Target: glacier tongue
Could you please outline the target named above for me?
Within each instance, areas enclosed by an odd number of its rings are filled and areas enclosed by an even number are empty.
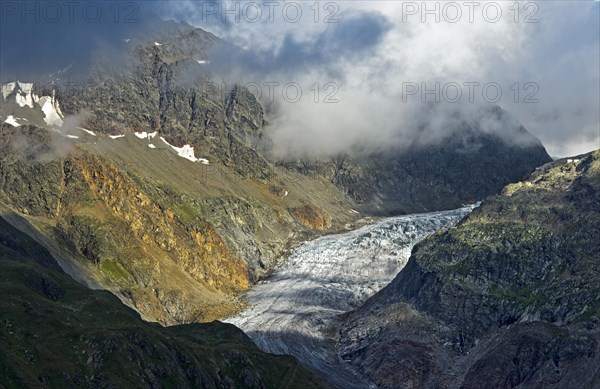
[[[249,335],[262,350],[277,354],[290,354],[330,379],[333,384],[345,387],[364,387],[365,383],[348,369],[343,369],[335,354],[333,342],[326,333],[336,316],[356,308],[391,281],[405,265],[415,244],[441,228],[453,225],[473,209],[476,205],[455,210],[388,218],[376,224],[363,227],[357,230],[341,234],[326,236],[300,244],[269,279],[261,282],[249,291],[246,297],[249,307],[238,315],[224,320],[237,326]]]

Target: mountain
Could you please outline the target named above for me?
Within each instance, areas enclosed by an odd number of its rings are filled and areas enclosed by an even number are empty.
[[[387,216],[458,208],[465,204],[476,202],[498,192],[508,183],[523,180],[534,168],[551,160],[540,142],[517,123],[511,123],[508,114],[499,107],[492,106],[477,113],[477,120],[462,120],[459,126],[448,125],[445,135],[437,142],[425,145],[417,141],[407,144],[403,149],[364,153],[355,152],[340,156],[331,165],[332,174],[331,180],[357,203],[357,209],[368,214]],[[493,116],[499,122],[507,123],[502,133],[483,130],[484,126],[481,122]]]
[[[487,388],[596,388],[600,379],[600,244],[597,237],[600,226],[600,150],[578,158],[558,160],[538,168],[527,180],[506,186],[500,194],[489,198],[456,226],[436,233],[416,246],[406,266],[390,284],[371,298],[361,307],[343,319],[339,335],[339,356],[355,365],[359,371],[382,388],[417,387],[480,388],[483,382]]]
[[[204,388],[241,387],[256,388],[275,387],[316,388],[325,386],[291,357],[270,355],[260,352],[244,334],[234,326],[218,322],[165,327],[143,321],[136,312],[126,307],[109,292],[86,289],[63,272],[46,249],[0,217],[0,321],[2,328],[0,332],[0,381],[3,388],[34,387],[161,387]]]
[[[271,157],[268,118],[259,100],[242,85],[216,89],[223,71],[210,62],[213,50],[240,50],[207,32],[184,24],[157,21],[151,28],[146,25],[115,32],[109,49],[93,51],[93,56],[53,75],[51,81],[5,84],[0,109],[2,132],[0,136],[0,204],[24,217],[33,227],[30,232],[47,242],[68,272],[86,285],[109,290],[148,319],[166,324],[208,321],[229,315],[243,307],[237,296],[258,280],[270,273],[284,253],[300,241],[325,233],[351,228],[364,216],[455,208],[498,191],[506,183],[517,181],[549,158],[540,143],[521,127],[508,130],[524,134],[528,141],[520,145],[480,130],[476,122],[448,130],[451,140],[430,148],[417,145],[408,149],[368,155],[353,152],[341,157],[312,160],[276,160]],[[37,97],[46,95],[62,125],[49,121]]]

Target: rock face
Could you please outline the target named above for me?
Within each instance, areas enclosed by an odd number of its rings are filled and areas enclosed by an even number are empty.
[[[270,355],[260,352],[242,332],[231,325],[220,323],[181,325],[167,328],[145,322],[132,310],[126,307],[110,293],[85,289],[60,270],[48,251],[0,217],[0,287],[2,298],[0,302],[0,339],[2,346],[0,353],[0,380],[5,387],[160,387],[205,388],[238,387],[258,388],[275,387],[314,388],[325,387],[293,358]]]
[[[526,181],[506,186],[501,194],[488,199],[455,227],[438,233],[416,246],[407,265],[390,284],[345,319],[340,332],[340,351],[342,358],[352,361],[364,374],[381,387],[448,387],[477,388],[484,382],[487,387],[509,388],[520,387],[594,388],[600,381],[600,277],[600,244],[596,236],[600,228],[600,150],[575,160],[553,162],[540,168]]]
[[[537,167],[551,160],[541,143],[517,123],[511,123],[507,113],[498,107],[490,107],[479,112],[478,120],[464,120],[458,127],[449,125],[444,138],[427,146],[417,143],[405,145],[403,149],[367,154],[356,152],[341,156],[332,161],[319,163],[310,161],[300,164],[287,166],[316,175],[329,176],[332,181],[358,203],[358,210],[366,213],[386,216],[458,208],[465,204],[474,203],[500,191],[505,185],[522,180]],[[481,122],[490,117],[506,125],[502,132],[486,132]]]

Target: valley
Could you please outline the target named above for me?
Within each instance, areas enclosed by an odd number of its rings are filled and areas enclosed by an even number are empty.
[[[350,365],[337,356],[335,341],[338,316],[355,309],[390,282],[406,263],[415,244],[436,231],[453,225],[472,210],[474,205],[455,210],[390,218],[347,233],[326,236],[297,246],[272,275],[249,290],[243,300],[250,306],[239,314],[226,320],[244,331],[264,351],[275,354],[291,354],[338,387],[351,388],[369,387],[365,380],[355,373]]]
[[[520,3],[484,5],[504,7],[506,20],[457,23],[409,23],[404,2],[285,3],[284,10],[304,11],[305,22],[285,20],[250,23],[236,12],[266,5],[251,3],[201,15],[205,2],[163,1],[94,2],[100,20],[71,22],[27,19],[44,6],[33,0],[23,15],[17,4],[2,4],[0,79],[0,389],[14,388],[351,389],[600,389],[600,162],[598,114],[598,37],[597,1],[565,11],[557,1],[538,7],[541,23],[517,22]],[[480,93],[450,98],[447,92],[460,85],[479,86]],[[118,18],[128,9],[128,23]]]

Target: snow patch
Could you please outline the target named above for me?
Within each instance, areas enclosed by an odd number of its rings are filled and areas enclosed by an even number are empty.
[[[54,97],[46,96],[40,97],[39,103],[41,106],[41,108],[45,115],[44,120],[48,125],[62,127],[63,122],[58,104]]]
[[[27,106],[33,109],[33,100],[32,95],[33,83],[23,83],[17,80],[17,84],[19,89],[16,94],[15,98],[17,104],[21,107]]]
[[[136,137],[137,137],[140,139],[153,139],[159,133],[156,131],[152,133],[148,133],[144,131],[142,132],[136,132],[134,133]]]
[[[194,147],[187,144],[181,147],[177,147],[172,145],[166,141],[165,137],[159,137],[162,141],[176,151],[180,157],[187,159],[193,162],[201,162],[202,164],[209,165],[209,160],[202,158],[196,158],[194,152]]]
[[[9,95],[13,92],[16,86],[16,82],[12,82],[2,85],[2,92],[3,100],[6,100]]]
[[[15,127],[19,127],[20,125],[15,119],[13,115],[9,115],[5,121],[3,122],[9,124]]]
[[[71,135],[67,135],[68,138],[75,139],[79,139],[79,136]]]
[[[162,44],[158,42],[154,42],[154,45],[157,46],[162,46]]]
[[[116,139],[125,137],[125,135],[110,135],[108,136],[112,139]]]
[[[96,134],[94,132],[87,129],[81,127],[77,127],[78,129],[83,131],[89,134],[89,135],[96,136]]]
[[[154,149],[157,147],[153,144],[148,144],[148,147]]]
[[[204,60],[197,60],[196,62],[199,64],[210,64],[210,61]]]

